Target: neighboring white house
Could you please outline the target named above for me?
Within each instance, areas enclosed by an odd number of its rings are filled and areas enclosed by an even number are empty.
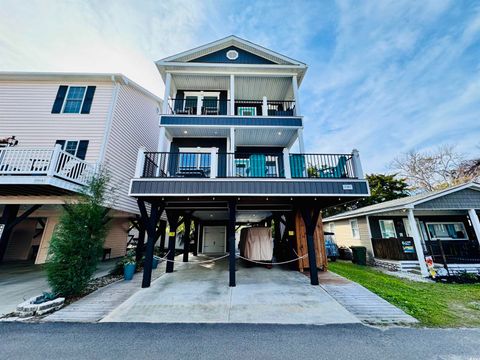
[[[139,212],[135,200],[128,196],[129,180],[134,176],[138,147],[156,148],[159,136],[158,125],[159,115],[162,104],[160,99],[121,74],[33,73],[0,73],[0,140],[5,139],[0,146],[0,261],[25,260],[31,259],[38,263],[45,262],[52,233],[60,215],[61,204],[83,186],[99,164],[105,165],[115,191],[115,201],[113,205],[111,228],[104,247],[111,252],[111,257],[121,256],[125,253],[129,220]]]

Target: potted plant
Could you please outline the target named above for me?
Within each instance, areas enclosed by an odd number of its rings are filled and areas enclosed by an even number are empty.
[[[122,261],[124,269],[124,279],[127,280],[132,280],[133,276],[135,272],[136,266],[135,254],[133,251],[129,251]]]

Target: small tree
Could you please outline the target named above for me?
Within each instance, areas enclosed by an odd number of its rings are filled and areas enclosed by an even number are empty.
[[[104,172],[93,178],[78,196],[76,201],[65,205],[64,210],[53,236],[50,244],[48,261],[46,266],[48,281],[54,293],[68,297],[79,295],[83,292],[91,279],[102,253],[103,244],[107,234],[108,210],[105,206],[108,177]]]

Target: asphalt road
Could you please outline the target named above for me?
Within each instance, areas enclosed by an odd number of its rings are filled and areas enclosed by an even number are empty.
[[[411,359],[480,359],[480,330],[392,328],[382,330],[361,325],[296,326],[275,325],[223,324],[208,325],[202,324],[141,324],[109,323],[97,324],[48,323],[40,324],[0,323],[0,359],[90,359],[237,359],[247,360],[252,359]]]

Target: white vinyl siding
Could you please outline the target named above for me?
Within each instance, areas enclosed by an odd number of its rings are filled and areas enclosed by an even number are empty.
[[[76,139],[89,140],[87,155],[85,160],[89,162],[97,161],[101,149],[105,127],[113,92],[113,84],[109,82],[71,82],[46,80],[30,81],[12,81],[0,81],[0,131],[5,136],[15,136],[19,143],[16,147],[41,148],[54,148],[57,139]],[[62,113],[61,116],[51,113],[52,106],[56,98],[57,92],[60,85],[79,86],[85,86],[92,85],[96,86],[95,98],[92,104],[90,114],[74,114]]]
[[[156,151],[158,142],[159,132],[159,113],[160,105],[154,99],[127,85],[120,85],[112,120],[111,127],[108,137],[105,153],[104,163],[111,169],[112,184],[116,189],[116,202],[114,207],[128,212],[138,213],[138,206],[135,199],[128,196],[130,181],[134,176],[136,166],[137,156],[139,148],[143,146],[149,151]]]

